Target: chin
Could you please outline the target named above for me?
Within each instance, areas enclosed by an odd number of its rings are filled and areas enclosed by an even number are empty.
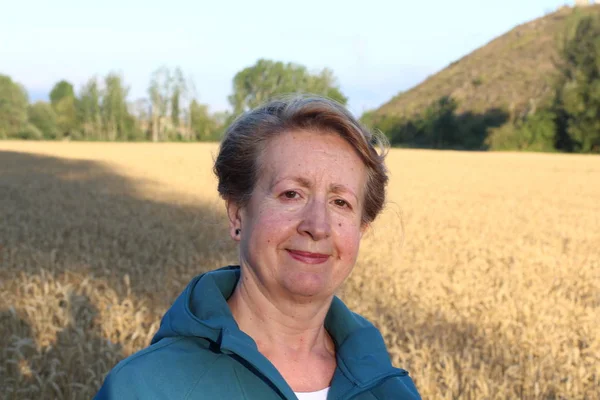
[[[314,272],[298,271],[291,274],[284,279],[284,288],[290,293],[297,296],[308,297],[321,297],[330,295],[330,284],[328,274],[321,272]]]

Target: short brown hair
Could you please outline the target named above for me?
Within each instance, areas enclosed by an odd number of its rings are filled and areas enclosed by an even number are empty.
[[[388,142],[382,134],[370,132],[342,105],[332,100],[318,96],[297,95],[290,97],[276,99],[243,114],[234,121],[225,132],[213,169],[218,179],[218,190],[223,199],[245,206],[249,200],[257,180],[260,168],[259,159],[269,140],[282,133],[293,130],[304,130],[334,132],[349,143],[357,152],[367,169],[367,184],[362,215],[362,224],[371,223],[384,207],[388,180],[387,171],[384,163]]]

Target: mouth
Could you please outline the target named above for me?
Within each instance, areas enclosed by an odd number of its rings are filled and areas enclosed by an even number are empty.
[[[290,255],[293,258],[304,263],[309,264],[320,264],[325,262],[331,257],[327,254],[307,252],[298,250],[286,249],[286,250]]]

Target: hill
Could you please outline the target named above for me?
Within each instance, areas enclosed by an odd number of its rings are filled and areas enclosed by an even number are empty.
[[[456,113],[484,114],[490,110],[504,110],[511,114],[527,109],[551,95],[551,82],[555,70],[554,61],[557,53],[556,48],[562,34],[566,31],[570,17],[575,12],[582,14],[593,13],[600,14],[600,4],[587,7],[581,8],[563,7],[555,12],[518,26],[468,55],[455,62],[415,87],[394,97],[387,103],[372,112],[373,117],[412,117],[439,99],[447,96],[457,101]]]

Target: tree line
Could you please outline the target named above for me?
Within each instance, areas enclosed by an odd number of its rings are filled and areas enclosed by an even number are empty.
[[[40,101],[30,104],[25,88],[5,75],[0,75],[0,139],[23,139],[113,141],[218,141],[225,128],[239,114],[250,109],[275,96],[293,92],[302,92],[324,95],[346,105],[348,98],[342,94],[333,72],[327,68],[313,74],[301,65],[270,60],[260,59],[255,64],[240,71],[233,77],[233,92],[228,98],[233,111],[211,113],[208,106],[199,102],[193,81],[185,76],[180,68],[161,67],[152,74],[145,98],[129,101],[129,88],[121,75],[113,72],[102,78],[92,77],[76,91],[72,83],[62,80],[55,84],[49,94],[49,102]]]
[[[557,56],[555,60],[556,72],[552,79],[552,95],[547,98],[530,102],[528,106],[517,112],[506,109],[492,109],[480,114],[468,112],[457,113],[459,103],[451,97],[441,97],[432,103],[418,114],[410,117],[381,115],[371,112],[365,113],[361,119],[368,125],[385,132],[392,144],[398,146],[443,149],[480,150],[511,150],[528,151],[600,153],[600,15],[583,15],[575,13],[567,25],[567,30],[561,37],[557,46]]]
[[[346,104],[348,99],[341,91],[333,72],[327,68],[312,74],[303,65],[260,59],[255,64],[240,71],[233,78],[231,95],[227,98],[233,111],[210,113],[208,106],[198,101],[193,81],[185,78],[180,68],[170,69],[163,67],[153,73],[147,92],[148,97],[132,102],[128,100],[129,89],[120,74],[110,73],[102,79],[92,78],[76,92],[72,84],[67,81],[56,82],[49,95],[50,101],[29,104],[25,89],[6,75],[0,75],[0,138],[123,141],[143,140],[160,141],[210,141],[219,140],[225,128],[240,114],[277,95],[295,92],[320,94]],[[600,153],[600,15],[575,14],[557,49],[556,73],[553,79],[553,96],[533,102],[518,113],[504,109],[492,109],[480,114],[471,112],[457,113],[459,102],[448,96],[440,97],[418,114],[410,117],[378,115],[370,111],[362,115],[361,121],[370,128],[381,130],[394,146],[443,149],[552,151]]]

